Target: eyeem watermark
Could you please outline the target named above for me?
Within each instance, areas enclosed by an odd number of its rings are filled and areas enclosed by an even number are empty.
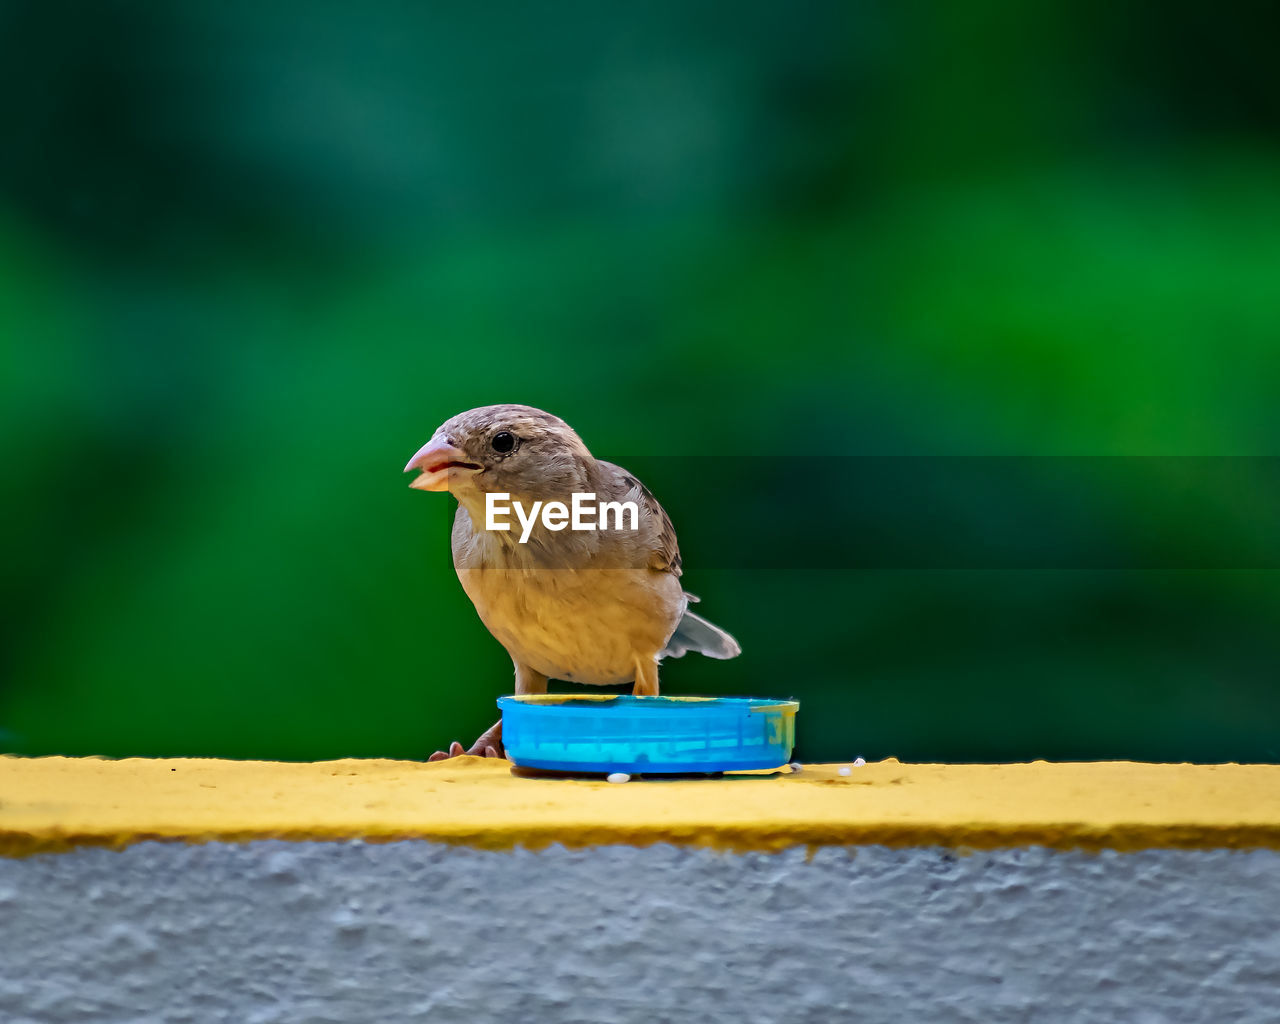
[[[595,492],[574,492],[569,505],[559,501],[535,501],[528,511],[519,501],[511,501],[511,494],[504,492],[486,493],[485,529],[489,531],[510,531],[512,527],[509,520],[513,512],[521,527],[520,544],[526,543],[539,517],[544,528],[557,532],[568,528],[575,531],[638,529],[639,513],[637,504],[632,501],[607,501],[597,504]],[[623,526],[624,514],[629,517],[629,526]],[[609,527],[609,518],[612,513],[613,525]]]

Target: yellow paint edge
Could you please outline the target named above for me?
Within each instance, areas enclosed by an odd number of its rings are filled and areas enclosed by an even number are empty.
[[[313,828],[276,830],[219,830],[200,832],[159,830],[122,833],[0,830],[0,856],[11,858],[64,852],[83,847],[122,849],[144,842],[235,843],[274,840],[294,842],[370,842],[426,841],[491,851],[540,850],[556,845],[574,849],[613,845],[644,847],[661,844],[712,849],[732,853],[764,852],[775,853],[794,848],[884,846],[893,848],[936,847],[966,852],[1037,846],[1060,851],[1129,852],[1152,849],[1228,849],[1233,850],[1280,849],[1280,826],[1211,826],[1191,823],[1178,826],[1111,826],[1104,828],[1062,826],[1058,828],[981,826],[972,829],[880,826],[863,826],[847,829],[793,827],[780,834],[717,825],[672,829],[623,829],[585,825],[574,829],[551,828],[447,830]]]
[[[875,845],[973,850],[1037,846],[1061,850],[1220,849],[1280,849],[1280,765],[1156,765],[1127,762],[1000,765],[909,765],[891,759],[862,766],[808,765],[799,773],[714,780],[650,780],[618,787],[597,779],[533,779],[513,777],[511,762],[466,757],[435,763],[378,760],[289,763],[235,761],[0,757],[0,855],[18,857],[90,846],[118,849],[140,842],[367,841],[423,840],[488,850],[668,844],[741,852]]]

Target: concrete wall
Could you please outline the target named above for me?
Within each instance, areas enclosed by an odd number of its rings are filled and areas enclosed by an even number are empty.
[[[0,861],[0,1022],[23,1024],[229,1021],[243,1024],[499,1020],[509,1022],[787,1021],[791,1022],[1076,1022],[1272,1024],[1280,1019],[1280,854],[1274,851],[1170,850],[1091,854],[1024,848],[957,856],[939,849],[865,847],[740,854],[665,846],[487,852],[415,840],[385,844],[263,841],[198,845],[143,843],[122,850],[86,849]]]

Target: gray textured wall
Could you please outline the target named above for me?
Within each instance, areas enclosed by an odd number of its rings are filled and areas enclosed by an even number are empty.
[[[807,862],[803,852],[739,855],[661,847],[492,853],[412,841],[384,845],[262,842],[239,846],[143,844],[118,852],[97,849],[0,861],[0,1020],[12,1024],[232,1021],[238,1024],[500,1020],[507,1022],[787,1021],[932,1022],[1269,1022],[1280,1020],[1280,852],[1195,851],[1083,854],[1024,849],[959,856],[935,849],[825,848]]]

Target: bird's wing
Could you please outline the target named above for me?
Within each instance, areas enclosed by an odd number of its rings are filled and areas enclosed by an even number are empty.
[[[646,566],[656,571],[667,572],[679,578],[682,573],[682,564],[675,531],[670,519],[661,505],[644,484],[622,468],[598,459],[596,464],[607,472],[613,489],[617,492],[625,492],[625,500],[635,501],[642,512],[654,525],[655,529]]]
[[[644,508],[648,509],[658,524],[657,544],[650,558],[649,566],[655,570],[669,572],[678,578],[682,573],[682,561],[674,528],[666,511],[643,484],[639,484],[639,489]]]

